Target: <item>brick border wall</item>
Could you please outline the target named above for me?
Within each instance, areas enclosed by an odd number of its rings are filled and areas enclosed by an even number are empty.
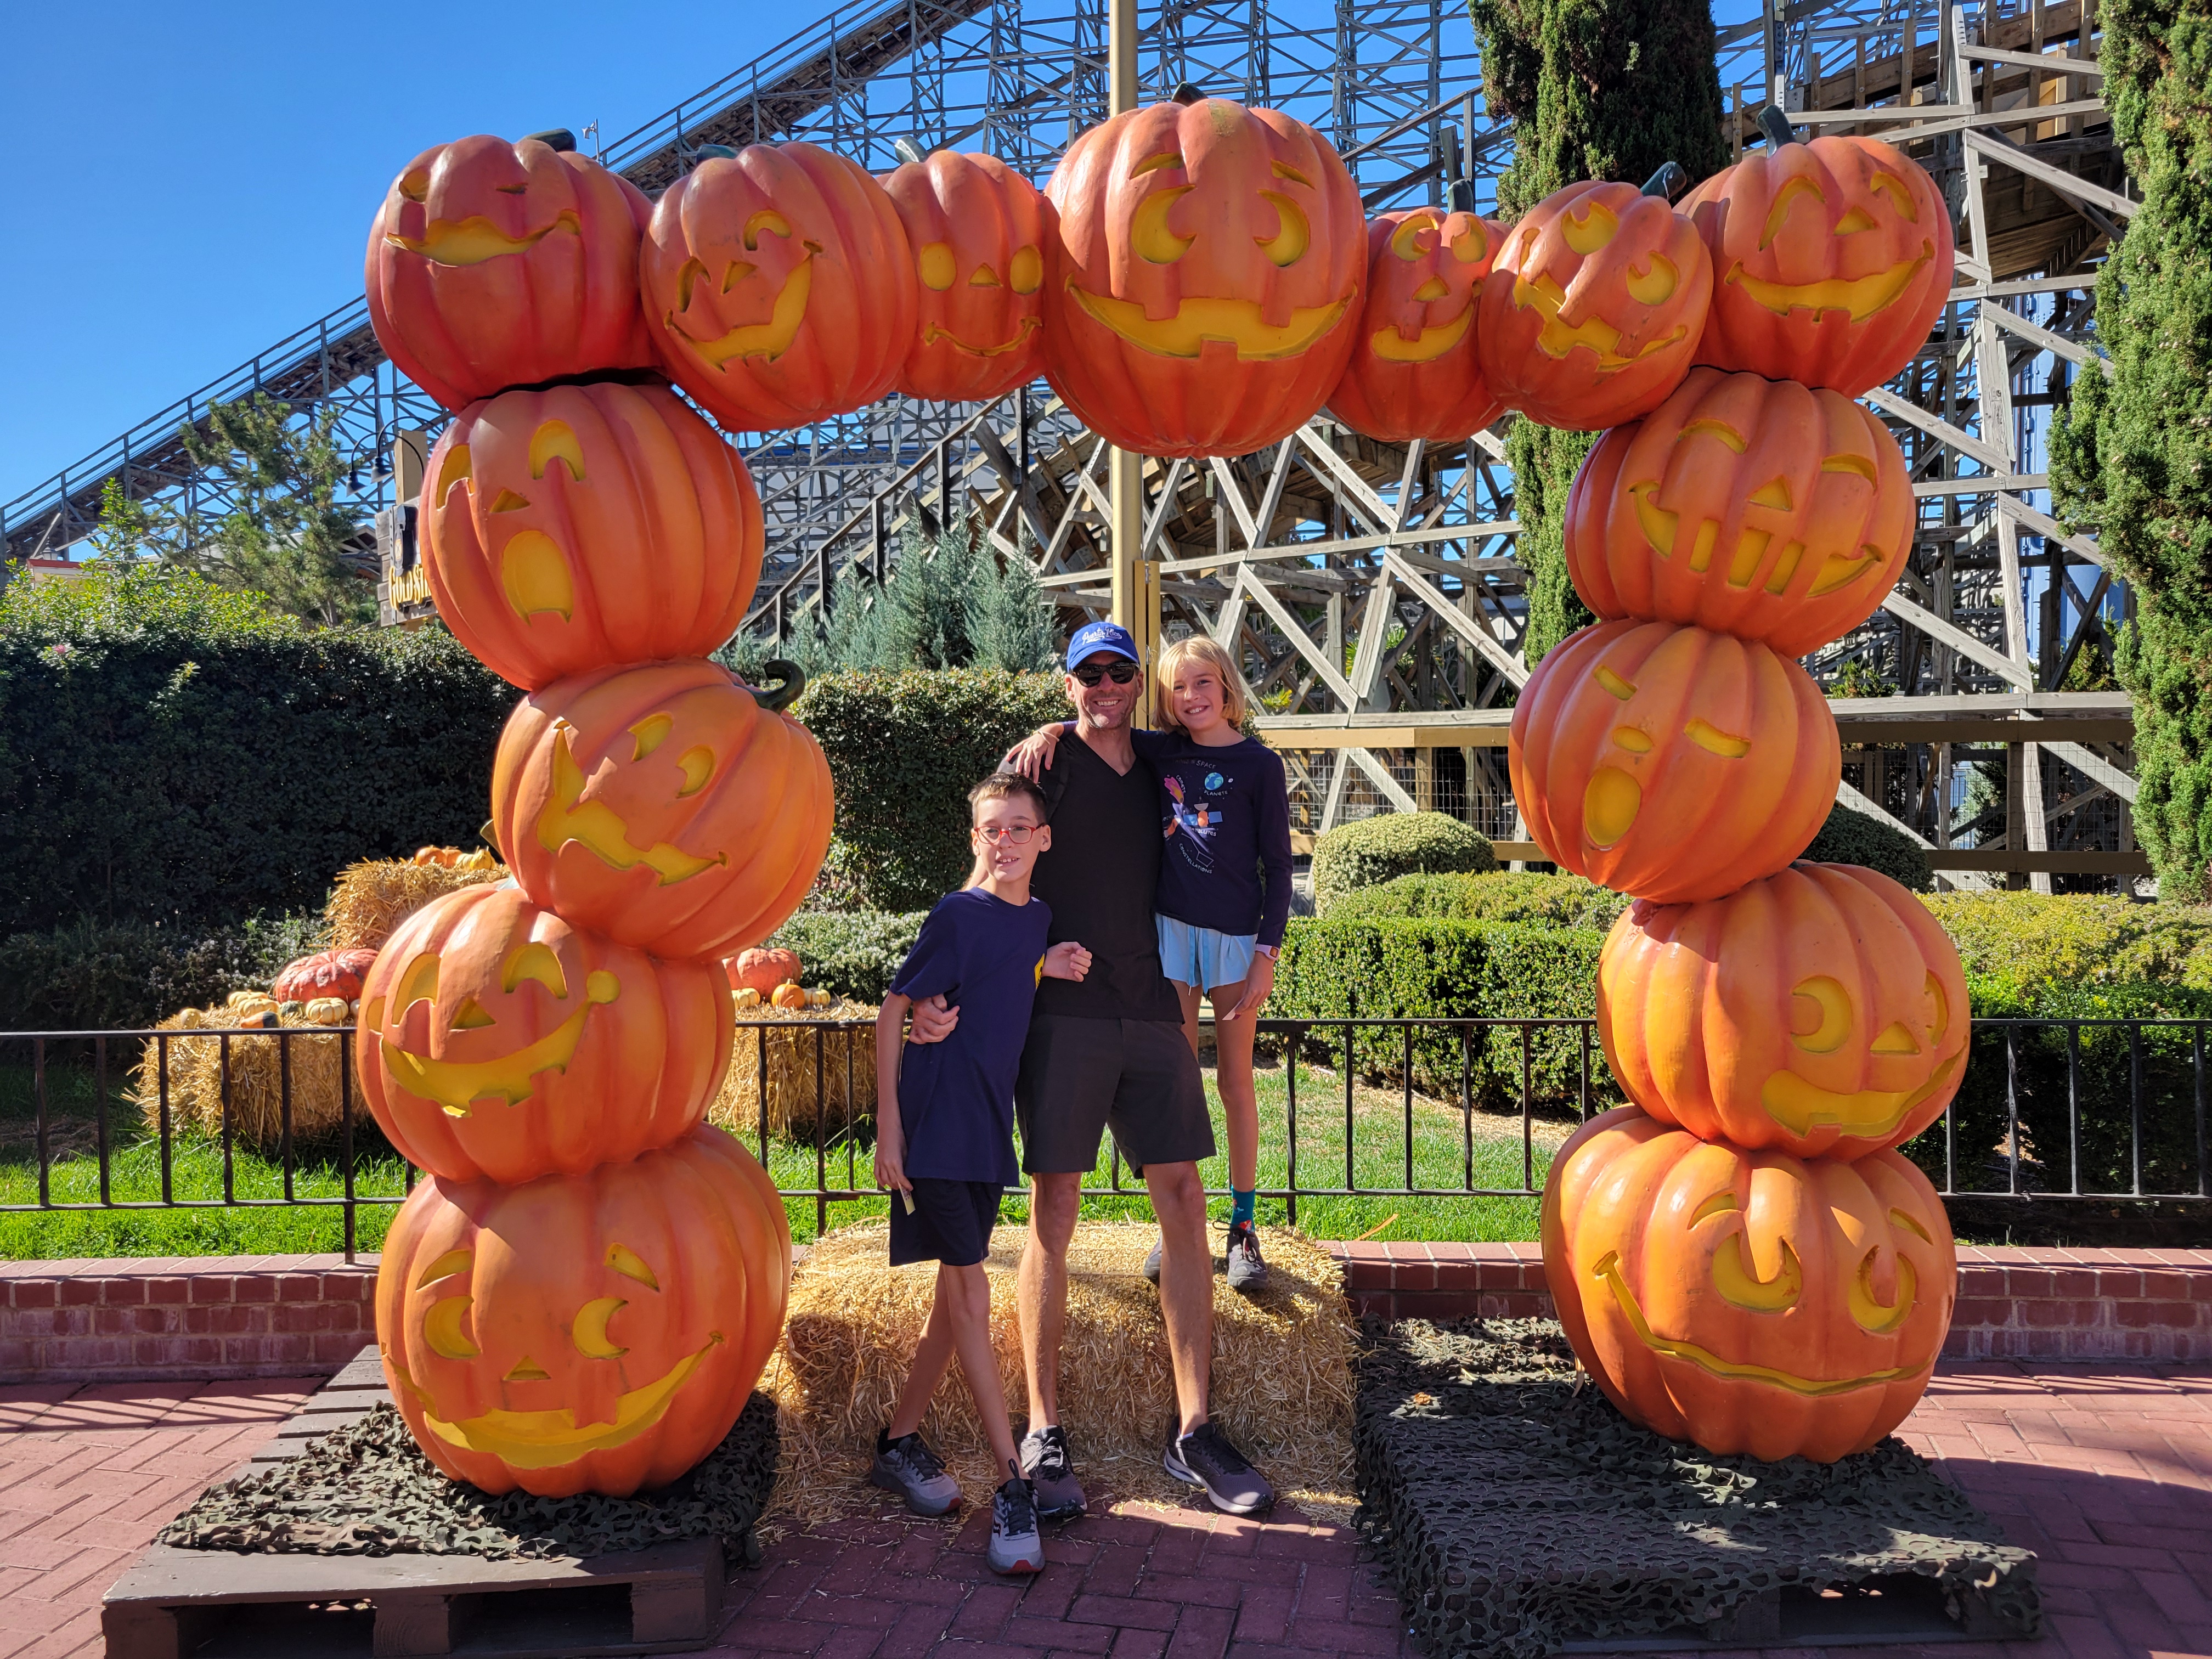
[[[374,1257],[349,1264],[337,1255],[0,1262],[0,1383],[31,1380],[140,1381],[289,1376],[334,1371],[374,1337]],[[1962,1248],[1960,1297],[1946,1354],[1954,1358],[2179,1362],[2212,1360],[2212,1250],[2048,1249]],[[1331,1243],[1356,1311],[1389,1317],[1531,1316],[1552,1313],[1539,1247],[1532,1243]]]
[[[2212,1249],[2041,1249],[2021,1247],[1961,1247],[1958,1301],[1945,1354],[1957,1359],[2003,1358],[2075,1362],[2212,1360]],[[1540,1247],[1533,1243],[1343,1243],[1327,1246],[1345,1267],[1346,1291],[1358,1312],[1389,1317],[1524,1317],[1553,1313]]]

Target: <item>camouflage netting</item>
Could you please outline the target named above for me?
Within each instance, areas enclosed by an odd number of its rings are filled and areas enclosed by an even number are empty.
[[[779,1454],[774,1402],[757,1392],[721,1445],[681,1481],[659,1492],[628,1500],[588,1495],[546,1499],[520,1492],[495,1497],[442,1474],[418,1449],[395,1407],[380,1401],[364,1418],[322,1437],[295,1460],[213,1486],[160,1534],[156,1541],[179,1547],[262,1552],[383,1556],[404,1553],[535,1559],[599,1555],[697,1537],[719,1538],[730,1565],[756,1565],[761,1553],[753,1529],[770,1494]]]
[[[1738,1612],[1789,1585],[1812,1591],[1908,1574],[1936,1582],[1950,1617],[1970,1621],[1975,1633],[2033,1635],[2040,1625],[2033,1554],[2006,1542],[1997,1526],[1897,1438],[1832,1466],[1711,1455],[1630,1425],[1593,1384],[1579,1387],[1571,1351],[1553,1321],[1410,1322],[1370,1326],[1360,1371],[1355,1440],[1363,1540],[1388,1568],[1431,1659],[1538,1659],[1571,1643],[1672,1635],[1728,1640],[1739,1635]]]

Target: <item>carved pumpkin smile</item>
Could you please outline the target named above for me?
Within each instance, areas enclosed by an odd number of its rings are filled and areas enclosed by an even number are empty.
[[[1322,306],[1292,308],[1287,322],[1279,325],[1267,324],[1257,301],[1207,297],[1185,298],[1170,317],[1156,320],[1147,317],[1142,304],[1092,294],[1072,286],[1070,292],[1085,313],[1128,342],[1158,355],[1182,358],[1198,358],[1207,343],[1232,346],[1239,361],[1267,362],[1302,355],[1335,325],[1349,304],[1349,299]]]
[[[433,1403],[411,1376],[402,1379],[422,1405],[424,1422],[432,1432],[457,1449],[489,1455],[517,1469],[539,1469],[566,1464],[587,1453],[621,1447],[656,1427],[665,1416],[678,1389],[694,1375],[700,1363],[723,1340],[720,1333],[711,1333],[708,1345],[681,1359],[659,1378],[617,1396],[611,1422],[577,1425],[574,1410],[566,1407],[530,1411],[495,1409],[450,1424],[436,1416]]]
[[[790,348],[805,319],[811,292],[813,261],[820,245],[808,242],[807,252],[797,262],[776,294],[766,322],[738,325],[711,339],[698,338],[680,321],[678,311],[670,311],[664,319],[666,327],[684,340],[690,352],[708,366],[721,371],[733,360],[759,359],[773,362]],[[721,285],[724,293],[754,272],[754,266],[734,261],[727,269]],[[681,310],[689,310],[692,273],[687,266]]]
[[[485,216],[473,216],[457,221],[431,220],[418,238],[397,232],[387,232],[386,243],[447,266],[468,266],[528,251],[556,231],[580,235],[580,216],[574,210],[563,210],[544,227],[514,236],[501,230]]]
[[[595,1006],[614,1001],[621,992],[615,975],[600,970],[589,975],[584,1005],[547,1035],[509,1054],[481,1062],[456,1061],[410,1051],[381,1035],[379,1039],[386,1064],[394,1081],[411,1092],[440,1103],[449,1116],[470,1116],[472,1102],[492,1098],[512,1107],[530,1099],[538,1074],[547,1071],[565,1072],[582,1036],[585,1024]],[[407,970],[402,995],[412,988],[416,998],[426,1001],[435,995],[437,957],[425,955]],[[454,1030],[492,1024],[472,998],[455,1013]],[[538,945],[524,948],[544,955],[523,971],[559,975],[551,951]],[[364,1022],[371,1030],[384,1026],[386,1000],[380,996],[365,1006]],[[410,1010],[403,1006],[397,1018],[404,1021]],[[565,983],[556,995],[566,996]]]
[[[1724,284],[1735,286],[1766,309],[1783,317],[1794,309],[1846,312],[1853,323],[1863,322],[1895,301],[1936,254],[1932,243],[1923,242],[1918,257],[1858,279],[1828,278],[1808,284],[1791,285],[1768,281],[1749,275],[1740,262],[1731,266],[1722,280]]]
[[[994,344],[979,344],[964,340],[952,331],[933,322],[924,323],[921,331],[921,342],[925,346],[943,341],[962,351],[982,357],[997,356],[1022,348],[1042,326],[1041,316],[1027,316],[1018,319],[1012,338]]]

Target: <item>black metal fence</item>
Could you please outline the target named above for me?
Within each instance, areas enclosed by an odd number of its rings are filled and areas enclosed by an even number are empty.
[[[0,1033],[0,1212],[319,1207],[340,1211],[347,1253],[356,1250],[360,1211],[402,1202],[416,1174],[393,1154],[358,1100],[351,1028],[240,1026],[179,1030]],[[1528,1199],[1540,1195],[1552,1148],[1575,1123],[1622,1101],[1589,1019],[1261,1019],[1261,1188],[1297,1220],[1301,1199]],[[1965,1082],[1942,1118],[1905,1148],[1946,1196],[2036,1204],[2058,1200],[2200,1202],[2212,1197],[2203,1020],[2007,1018],[1975,1021]],[[733,1070],[714,1114],[758,1155],[787,1199],[813,1201],[817,1230],[830,1224],[833,1206],[884,1196],[872,1184],[872,1021],[741,1022]],[[1108,1157],[1085,1188],[1087,1200],[1142,1195],[1109,1141]]]

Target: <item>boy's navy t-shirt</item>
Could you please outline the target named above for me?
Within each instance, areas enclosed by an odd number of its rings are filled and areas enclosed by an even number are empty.
[[[948,895],[933,909],[890,989],[918,1001],[942,993],[960,1012],[959,1022],[945,1041],[932,1044],[907,1043],[902,1050],[898,1091],[908,1177],[1016,1183],[1020,1177],[1013,1148],[1013,1090],[1047,945],[1052,911],[1041,899],[1017,908],[980,887]]]
[[[1283,762],[1268,746],[1249,738],[1220,747],[1199,744],[1181,731],[1133,731],[1134,749],[1158,773],[1163,795],[1164,849],[1155,902],[1158,913],[1188,924],[1234,936],[1256,935],[1260,945],[1279,947],[1285,932],[1292,883],[1286,783]]]

